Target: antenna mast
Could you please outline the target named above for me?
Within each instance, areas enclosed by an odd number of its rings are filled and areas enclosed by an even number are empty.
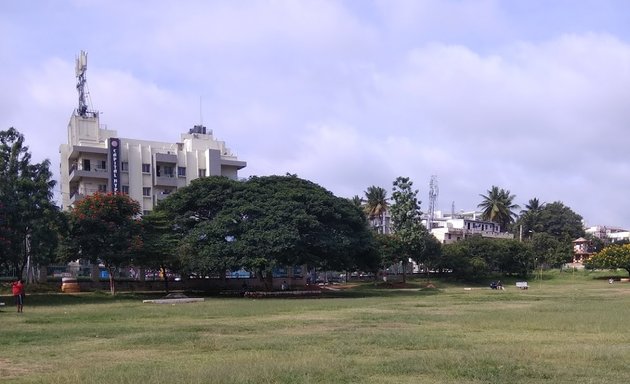
[[[85,117],[89,115],[95,116],[96,112],[88,110],[88,104],[89,92],[87,89],[87,80],[85,74],[87,70],[87,54],[85,51],[81,51],[76,61],[77,88],[77,92],[79,92],[79,108],[77,108],[77,114],[82,117]]]
[[[435,215],[435,208],[436,202],[439,192],[437,177],[437,175],[432,175],[430,180],[429,189],[429,210],[428,215],[427,226],[430,232],[433,226]]]

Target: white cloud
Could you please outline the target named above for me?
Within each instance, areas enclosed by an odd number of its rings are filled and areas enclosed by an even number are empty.
[[[200,119],[200,96],[203,122],[248,164],[242,175],[298,173],[345,197],[360,194],[371,184],[390,188],[396,176],[411,176],[425,204],[430,175],[438,174],[440,186],[439,209],[475,209],[481,195],[494,184],[512,191],[521,205],[534,196],[549,202],[560,199],[592,223],[630,226],[630,203],[625,197],[630,167],[624,140],[630,112],[626,105],[630,97],[630,45],[623,35],[578,23],[554,31],[553,24],[537,25],[542,9],[528,9],[532,15],[515,13],[513,4],[500,1],[377,1],[371,2],[254,0],[243,2],[151,2],[80,2],[45,8],[45,13],[18,5],[0,5],[0,30],[12,32],[0,38],[3,91],[0,95],[0,125],[13,126],[24,132],[36,157],[49,157],[55,165],[58,145],[65,140],[68,117],[76,105],[73,58],[80,48],[89,51],[88,80],[94,107],[103,112],[100,121],[123,136],[172,142]],[[90,26],[78,34],[63,21],[76,19]],[[555,20],[568,10],[553,6],[548,20]],[[570,14],[589,14],[584,5]],[[613,16],[598,13],[602,25]]]

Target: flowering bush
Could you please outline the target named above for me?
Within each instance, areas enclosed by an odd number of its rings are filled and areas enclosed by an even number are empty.
[[[624,244],[622,245],[614,244],[604,248],[604,249],[594,255],[586,261],[585,266],[592,269],[597,268],[603,268],[610,269],[619,268],[624,269],[630,273],[630,244]]]

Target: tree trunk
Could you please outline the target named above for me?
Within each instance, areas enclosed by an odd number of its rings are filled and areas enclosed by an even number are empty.
[[[271,271],[268,271],[267,270],[265,282],[266,281],[265,287],[266,286],[268,291],[272,291],[273,289],[273,275]]]
[[[403,259],[402,264],[402,280],[403,284],[406,283],[406,263],[407,265],[406,259]]]
[[[169,294],[168,276],[167,277],[166,268],[163,266],[161,266],[161,269],[164,280],[164,285],[165,293],[168,294]]]
[[[110,292],[112,296],[114,296],[116,292],[115,291],[114,272],[115,268],[110,266],[108,266],[109,276]]]

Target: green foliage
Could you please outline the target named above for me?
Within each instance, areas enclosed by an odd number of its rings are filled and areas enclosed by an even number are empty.
[[[416,198],[418,191],[412,189],[413,183],[408,177],[398,177],[393,184],[392,198],[393,202],[390,207],[393,234],[377,236],[377,242],[382,261],[385,267],[395,264],[403,263],[403,280],[406,280],[406,267],[409,258],[427,267],[438,265],[441,254],[441,245],[437,239],[427,231],[421,221],[420,201]]]
[[[540,231],[553,236],[561,242],[569,243],[574,240],[585,235],[582,222],[582,217],[563,204],[564,203],[558,201],[553,203],[545,205],[538,216],[538,225]]]
[[[54,256],[58,241],[55,229],[60,225],[60,216],[59,209],[52,200],[55,182],[49,169],[50,164],[48,160],[33,164],[23,135],[13,128],[6,131],[0,131],[0,270],[15,271],[21,276],[28,257],[27,248],[30,248],[31,261],[35,264],[47,264]]]
[[[392,196],[393,202],[391,206],[391,217],[394,242],[397,243],[397,251],[393,256],[392,262],[402,262],[403,266],[403,282],[406,278],[406,265],[410,258],[419,262],[424,259],[425,243],[429,237],[432,237],[421,223],[421,218],[420,203],[417,198],[418,190],[412,190],[413,182],[407,177],[399,177],[394,181]]]
[[[110,287],[112,294],[115,292],[113,282],[113,271],[120,266],[132,264],[137,253],[142,247],[141,227],[139,218],[140,206],[138,202],[123,194],[99,193],[88,196],[79,202],[71,209],[69,216],[69,229],[64,243],[65,249],[63,255],[67,261],[80,258],[88,259],[94,263],[103,262],[110,271]]]
[[[180,237],[175,230],[172,220],[165,212],[154,210],[150,214],[142,216],[142,229],[141,233],[142,241],[142,247],[137,253],[135,262],[138,264],[156,270],[160,270],[163,272],[165,289],[168,293],[168,284],[167,271],[174,272],[179,272],[180,268],[180,263],[177,254],[177,249]]]
[[[227,270],[243,267],[257,273],[259,277],[267,279],[275,266],[301,265],[340,270],[374,270],[379,264],[372,237],[360,208],[347,199],[336,197],[322,187],[292,175],[286,176],[252,177],[247,182],[235,181],[221,177],[211,177],[195,180],[190,186],[179,190],[163,202],[157,209],[174,218],[176,230],[181,238],[178,249],[183,270],[204,275],[217,273],[222,274]]]
[[[364,207],[365,212],[372,225],[378,233],[385,233],[385,223],[384,216],[387,211],[389,205],[387,201],[387,192],[383,187],[371,186],[364,192],[366,200]]]
[[[511,223],[514,222],[516,215],[513,211],[520,206],[514,203],[515,195],[511,195],[509,190],[505,190],[496,186],[492,186],[490,190],[487,191],[487,195],[480,195],[484,200],[477,206],[482,209],[482,217],[486,220],[498,223],[503,230],[508,230]]]
[[[604,248],[604,249],[592,256],[586,261],[585,266],[590,269],[600,268],[601,269],[615,269],[619,268],[628,271],[630,275],[630,244],[625,244],[621,245],[617,244],[613,244]]]
[[[580,237],[585,236],[582,223],[582,217],[560,202],[556,202],[549,204],[542,204],[534,197],[526,206],[526,210],[521,211],[521,215],[517,223],[524,239],[531,240],[530,244],[538,263],[552,267],[557,267],[571,260],[572,252],[572,241]]]
[[[546,203],[541,203],[537,198],[533,198],[525,205],[525,209],[520,212],[520,216],[517,222],[517,226],[521,232],[519,235],[521,235],[525,238],[531,238],[534,233],[539,233],[543,231],[540,219],[540,214]]]
[[[442,246],[442,257],[438,265],[440,269],[452,270],[453,275],[461,279],[476,280],[498,273],[510,275],[526,276],[532,270],[534,257],[530,247],[526,244],[516,240],[506,239],[489,239],[476,236]]]
[[[551,267],[558,267],[570,261],[572,256],[572,247],[570,243],[560,241],[555,237],[547,233],[534,233],[528,243],[531,247],[538,264],[542,264]]]
[[[361,208],[363,207],[363,200],[360,196],[356,195],[355,194],[350,200],[356,207]]]

